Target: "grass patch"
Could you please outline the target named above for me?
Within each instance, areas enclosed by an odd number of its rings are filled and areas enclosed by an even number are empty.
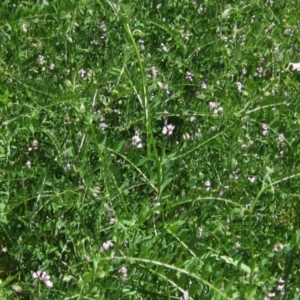
[[[0,299],[292,299],[298,299],[300,274],[298,252],[300,236],[299,221],[299,127],[300,123],[299,80],[299,9],[294,1],[240,1],[235,4],[225,1],[205,1],[200,5],[193,1],[174,1],[159,4],[152,1],[95,1],[90,0],[16,1],[3,0],[0,9],[3,18],[0,22],[0,106],[1,110],[0,145],[1,186],[0,201]]]

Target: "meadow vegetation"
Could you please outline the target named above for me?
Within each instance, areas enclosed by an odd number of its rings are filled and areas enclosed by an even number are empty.
[[[300,160],[300,64],[300,7],[297,1],[269,0],[212,1],[173,0],[161,2],[146,0],[123,1],[119,0],[2,0],[0,6],[0,168],[0,299],[134,299],[248,299],[299,299],[300,265],[299,252],[300,230],[300,192],[299,188]]]

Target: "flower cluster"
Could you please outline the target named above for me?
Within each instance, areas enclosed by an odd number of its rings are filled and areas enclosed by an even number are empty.
[[[43,65],[45,63],[45,59],[43,55],[39,55],[38,57],[38,61],[40,65]]]
[[[109,241],[104,242],[101,247],[100,250],[102,252],[109,250],[112,246],[113,248],[113,242],[111,240],[107,240]]]
[[[102,32],[101,39],[104,40],[106,41],[104,42],[108,42],[108,40],[106,36],[107,29],[106,25],[104,21],[102,21],[100,25],[100,28]]]
[[[138,40],[140,41],[138,41],[140,45],[140,50],[143,51],[145,50],[144,40],[140,39]]]
[[[158,77],[157,76],[158,71],[157,70],[155,66],[154,65],[151,69],[153,79],[154,78]]]
[[[28,146],[28,151],[37,150],[38,148],[38,141],[37,140],[33,140],[30,146]]]
[[[262,129],[262,135],[264,135],[264,136],[268,134],[269,130],[269,128],[268,124],[263,123],[262,126],[263,131]]]
[[[142,146],[142,140],[138,132],[136,132],[134,136],[132,138],[132,143],[131,141],[132,146],[136,147],[137,148],[142,148],[143,144]]]
[[[98,127],[98,128],[103,131],[107,128],[107,124],[105,122],[105,117],[103,116],[102,115],[100,119],[100,123]]]
[[[84,70],[83,68],[79,70],[78,73],[83,80],[87,80],[88,78],[88,76],[86,70]]]
[[[285,293],[285,280],[281,278],[279,278],[277,287],[277,291],[279,291],[281,295],[281,297],[283,297]],[[270,300],[277,295],[276,294],[275,292],[269,292],[265,298],[263,299],[266,300]]]
[[[53,284],[51,280],[50,281],[50,276],[44,271],[38,270],[38,271],[33,273],[32,277],[35,279],[37,279],[44,283],[46,286],[50,288],[53,287]]]
[[[185,78],[191,81],[193,81],[194,74],[191,72],[187,71],[186,73],[186,77]]]
[[[174,128],[175,130],[175,125],[169,124],[166,123],[164,127],[163,128],[163,134],[168,135],[172,135]]]
[[[211,102],[213,101],[209,102],[209,107],[212,112],[213,110],[213,114],[223,113],[221,112],[223,112],[223,108],[218,106],[219,105],[215,102]]]

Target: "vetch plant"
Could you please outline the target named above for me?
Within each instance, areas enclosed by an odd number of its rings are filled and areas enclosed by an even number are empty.
[[[298,245],[300,240],[299,225],[299,133],[299,63],[294,59],[298,52],[296,29],[300,26],[300,8],[291,1],[244,1],[232,4],[208,0],[200,5],[197,1],[179,1],[156,3],[134,0],[128,5],[122,1],[96,1],[54,0],[33,4],[29,1],[2,1],[0,7],[1,16],[0,137],[0,269],[0,299],[11,299],[13,292],[18,299],[74,299],[83,295],[88,299],[262,299],[297,298],[300,279]],[[40,270],[39,265],[45,266],[47,272]],[[36,285],[32,287],[32,274]]]

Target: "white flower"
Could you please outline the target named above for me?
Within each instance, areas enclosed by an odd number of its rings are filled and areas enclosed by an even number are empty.
[[[67,171],[71,169],[71,166],[68,162],[66,165],[65,163],[64,170]]]
[[[222,113],[223,113],[223,109],[222,107],[218,107],[217,103],[215,102],[211,102],[213,101],[209,102],[209,106],[212,111],[213,109],[213,112],[216,116],[219,112]]]
[[[291,65],[292,67],[292,71],[297,70],[295,71],[300,71],[300,63],[289,63],[287,67],[287,69],[288,71]]]
[[[104,21],[102,21],[100,25],[100,27],[102,31],[102,32],[106,32],[107,30],[106,26]]]
[[[201,6],[200,6],[197,11],[198,13],[199,14],[200,14],[204,11],[206,11],[206,8],[204,8]]]
[[[86,72],[83,68],[79,70],[78,73],[81,77],[81,78],[85,79],[86,77]]]
[[[27,32],[27,30],[29,27],[29,25],[25,23],[22,23],[21,27],[24,32]]]
[[[238,180],[239,176],[237,175],[237,171],[234,171],[228,176],[232,179]]]
[[[50,288],[53,287],[53,283],[51,282],[50,277],[45,271],[42,271],[38,270],[38,271],[33,273],[33,275],[32,275],[34,279],[38,279],[43,282],[46,286]]]
[[[256,179],[256,177],[254,176],[249,176],[248,179],[251,183],[254,183]]]
[[[186,134],[183,134],[183,140],[187,140],[191,139],[190,135],[188,133],[184,133]]]
[[[243,87],[241,83],[240,82],[236,82],[237,88],[240,93],[242,91],[242,87]]]
[[[167,94],[171,94],[170,93],[168,85],[169,84],[165,84],[163,87],[163,88],[166,92]]]
[[[250,203],[246,204],[245,203],[243,210],[244,211],[248,209],[250,209],[251,205]]]
[[[167,52],[167,47],[163,44],[165,43],[161,43],[161,47],[163,51]]]
[[[140,44],[140,48],[143,52],[144,49],[145,51],[144,40],[141,39],[138,41]]]
[[[33,149],[37,150],[38,148],[38,141],[37,140],[33,140],[32,143],[32,145]]]
[[[174,129],[175,129],[175,126],[171,124],[165,124],[165,126],[163,128],[163,134],[170,135],[172,134]]]
[[[264,299],[265,300],[272,300],[270,299],[274,297],[277,295],[273,292],[274,293],[271,292],[270,291]]]
[[[158,72],[156,68],[156,67],[153,66],[151,69],[153,79],[154,78],[156,78]]]
[[[191,116],[190,121],[191,123],[195,122],[196,118],[195,116]]]
[[[211,187],[211,183],[210,180],[206,180],[204,183],[205,187],[206,187],[207,191],[209,191]]]
[[[256,73],[254,73],[260,77],[262,77],[264,70],[262,67],[258,67],[257,70],[258,74]]]
[[[103,131],[107,128],[107,124],[105,122],[105,117],[101,116],[100,120],[100,124],[99,124],[98,128]]]
[[[236,249],[237,248],[240,248],[241,245],[239,241],[238,240],[235,244]]]
[[[277,290],[282,291],[284,290],[284,283],[283,285],[279,285],[277,288]]]
[[[44,56],[43,55],[39,55],[38,57],[38,61],[40,65],[43,65],[45,63]]]
[[[206,180],[205,183],[204,183],[206,187],[210,187],[211,185],[211,184],[210,180]]]
[[[109,241],[104,242],[101,247],[100,250],[102,252],[109,250],[112,246],[113,248],[113,243],[110,239]]]
[[[262,135],[267,135],[269,131],[269,127],[268,124],[263,123],[262,126],[263,132],[262,130]]]
[[[282,141],[283,143],[285,139],[284,134],[279,134],[278,139],[278,141],[282,143]]]
[[[188,291],[185,291],[183,294],[183,296],[178,299],[180,300],[189,300],[189,295]]]
[[[26,162],[26,166],[29,168],[31,168],[31,162],[29,160]]]
[[[197,238],[201,238],[202,234],[203,236],[204,229],[202,227],[198,227],[196,235]]]
[[[116,219],[115,218],[111,218],[109,222],[110,225],[114,225],[116,221]]]
[[[217,108],[217,106],[216,102],[209,102],[209,106],[211,110],[215,108]]]
[[[137,148],[142,148],[142,139],[140,137],[138,132],[136,132],[134,136],[132,138],[132,142],[131,144]]]
[[[293,33],[293,32],[292,28],[288,28],[284,30],[284,34],[288,35],[292,35]]]
[[[118,272],[120,272],[118,273],[124,277],[127,277],[127,271],[128,271],[126,267],[125,268],[124,266],[120,268]]]
[[[184,78],[191,80],[189,81],[193,81],[193,76],[195,75],[191,72],[187,71],[186,73],[186,77]]]

